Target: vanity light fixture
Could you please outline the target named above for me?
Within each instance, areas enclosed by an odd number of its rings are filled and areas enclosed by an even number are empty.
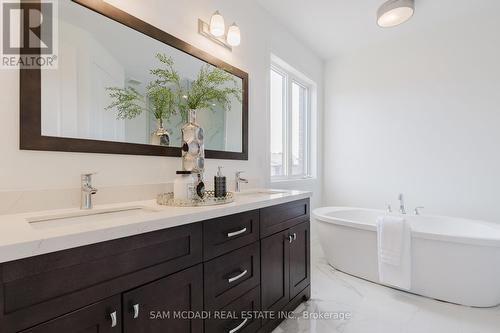
[[[239,27],[235,24],[237,23],[233,23],[229,28],[228,30],[227,37],[227,43],[232,46],[236,46],[240,45],[241,39],[241,33]]]
[[[381,27],[393,27],[401,24],[409,20],[413,16],[415,9],[415,0],[388,0],[378,9],[377,16],[377,24]]]
[[[213,36],[218,37],[224,36],[225,32],[225,22],[223,17],[218,10],[212,16],[210,22],[210,32]]]
[[[212,16],[209,24],[201,19],[198,20],[198,32],[205,37],[218,44],[226,48],[232,52],[232,47],[240,45],[241,39],[241,32],[239,27],[234,23],[226,30],[224,19],[220,12],[216,11]]]

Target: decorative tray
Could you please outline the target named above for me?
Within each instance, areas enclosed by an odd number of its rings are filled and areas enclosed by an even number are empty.
[[[231,192],[227,192],[226,196],[222,198],[216,198],[214,195],[214,191],[206,190],[204,198],[200,198],[189,200],[175,199],[173,192],[170,192],[159,194],[157,198],[157,203],[160,205],[170,206],[177,207],[188,207],[207,206],[220,205],[230,203],[234,201],[234,194]]]

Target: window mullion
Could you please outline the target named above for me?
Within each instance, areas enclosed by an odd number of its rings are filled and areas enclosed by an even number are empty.
[[[292,177],[293,161],[293,150],[292,146],[293,140],[292,136],[293,134],[292,128],[293,124],[292,111],[293,102],[292,87],[293,79],[289,74],[287,82],[288,99],[287,97],[287,122],[286,122],[288,130],[287,137],[287,160],[288,164],[287,173],[288,177]]]
[[[284,81],[282,96],[283,101],[282,106],[283,107],[282,112],[282,120],[283,118],[282,127],[282,137],[283,135],[282,144],[283,145],[282,149],[283,155],[282,153],[283,176],[288,177],[288,173],[287,140],[288,135],[287,120],[287,111],[288,105],[287,107],[288,99],[288,75],[283,75]]]
[[[304,143],[303,141],[304,149],[304,168],[303,172],[305,177],[310,175],[310,171],[311,167],[310,165],[311,161],[311,154],[310,156],[311,148],[311,140],[310,111],[309,113],[310,107],[310,88],[304,88],[304,96],[303,105],[304,111],[303,115],[304,129]]]

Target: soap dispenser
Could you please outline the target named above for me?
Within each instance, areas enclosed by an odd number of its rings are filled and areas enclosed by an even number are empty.
[[[226,181],[226,177],[222,175],[222,166],[219,166],[218,169],[216,176],[214,176],[214,197],[217,198],[222,198],[226,197],[227,192]]]

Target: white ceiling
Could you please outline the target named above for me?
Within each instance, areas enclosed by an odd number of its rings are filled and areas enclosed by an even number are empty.
[[[500,0],[416,0],[416,11],[414,17],[404,24],[394,28],[379,28],[376,23],[376,14],[378,7],[386,0],[255,0],[302,41],[310,46],[324,59],[332,58],[335,54],[352,50],[410,33],[416,30],[436,26],[447,20],[466,15],[469,11],[481,11],[486,14],[498,15]]]

